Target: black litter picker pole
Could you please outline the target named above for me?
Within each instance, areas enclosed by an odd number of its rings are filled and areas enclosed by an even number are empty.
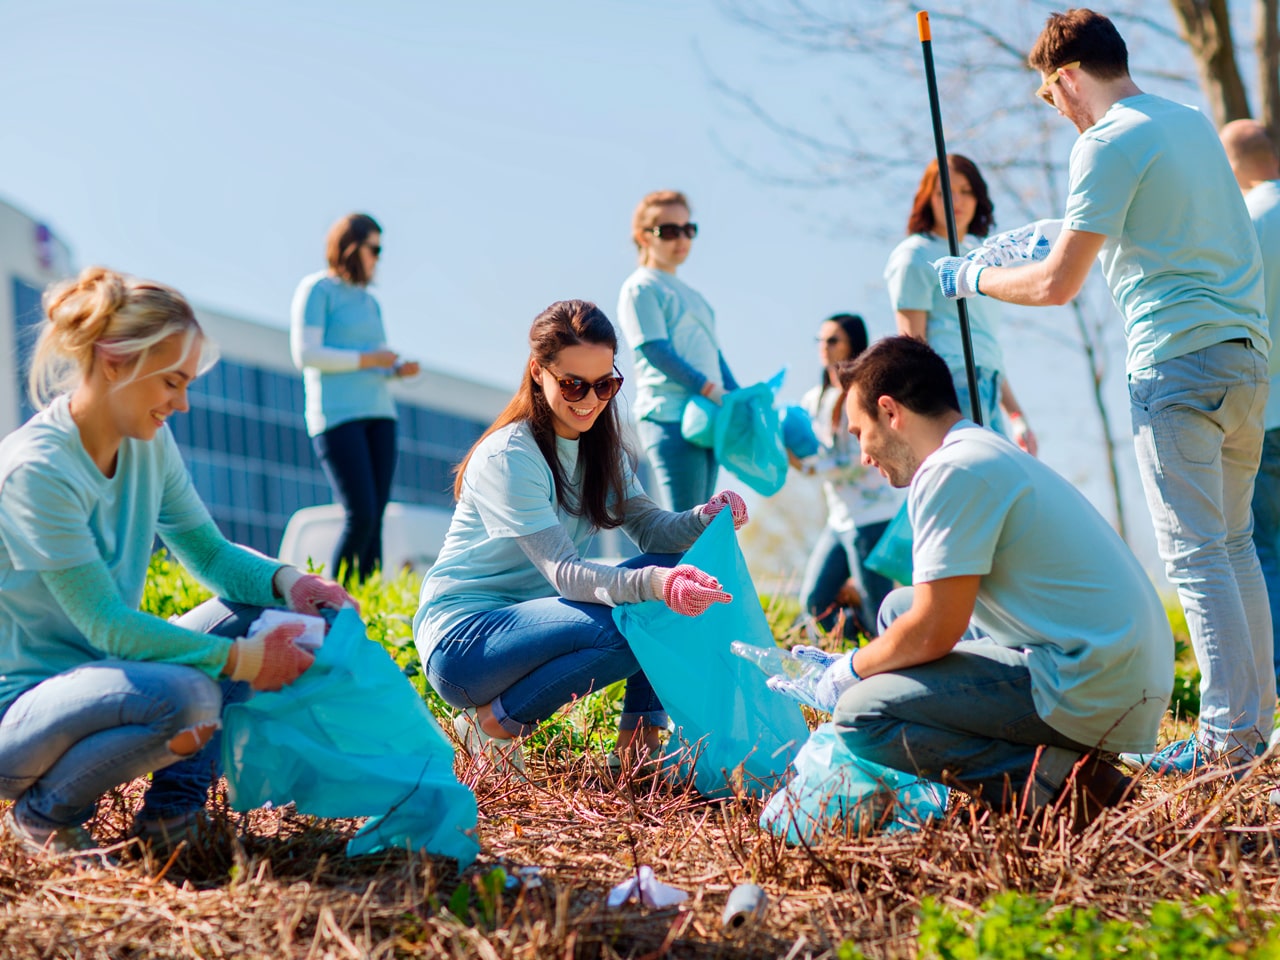
[[[923,55],[940,181],[950,252],[953,257],[960,256],[954,214],[952,194],[932,51],[931,31],[927,11],[918,11],[917,22]],[[983,424],[966,299],[958,298],[956,302],[971,406],[971,419],[979,425]]]

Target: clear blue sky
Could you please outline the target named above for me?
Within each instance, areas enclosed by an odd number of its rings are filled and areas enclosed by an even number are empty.
[[[79,266],[98,262],[173,284],[201,304],[284,326],[297,280],[322,266],[323,236],[330,222],[350,210],[370,211],[384,226],[384,255],[376,288],[394,347],[428,365],[500,384],[514,383],[522,366],[528,322],[546,303],[571,296],[597,300],[612,317],[619,285],[635,264],[627,226],[636,199],[652,188],[676,187],[689,193],[702,231],[683,274],[716,308],[725,354],[744,383],[790,368],[785,395],[794,400],[816,377],[813,337],[820,318],[842,309],[862,312],[876,334],[891,332],[892,318],[879,277],[893,237],[901,232],[910,198],[882,187],[813,193],[766,185],[741,170],[738,162],[785,164],[783,145],[712,90],[712,72],[786,105],[790,118],[821,127],[842,89],[828,62],[807,64],[729,21],[711,0],[498,0],[474,3],[115,0],[0,1],[0,72],[4,79],[0,196],[44,220],[70,244]],[[1008,364],[1048,460],[1108,510],[1082,362],[1011,317],[1003,337]],[[849,90],[849,101],[873,110],[924,102],[922,71],[908,66],[876,90]],[[933,155],[927,113],[920,111],[920,167]],[[1111,384],[1119,434],[1128,428],[1121,384]],[[1135,527],[1146,526],[1141,502],[1130,502]]]

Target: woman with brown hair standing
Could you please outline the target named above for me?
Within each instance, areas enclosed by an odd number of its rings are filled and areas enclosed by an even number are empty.
[[[326,246],[328,269],[304,278],[294,296],[291,315],[291,351],[295,365],[303,370],[307,429],[324,470],[345,513],[345,523],[327,571],[333,577],[367,577],[381,561],[381,520],[390,497],[396,457],[396,408],[389,386],[391,378],[412,376],[420,372],[417,362],[403,361],[398,353],[388,348],[379,305],[369,291],[381,252],[381,228],[371,216],[355,213],[342,218],[329,229]]]

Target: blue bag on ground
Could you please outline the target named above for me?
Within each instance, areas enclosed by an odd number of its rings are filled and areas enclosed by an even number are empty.
[[[761,647],[776,647],[735,536],[729,510],[722,511],[682,559],[713,575],[734,598],[731,604],[714,604],[698,618],[679,615],[659,601],[621,605],[612,615],[673,721],[679,738],[692,746],[694,787],[705,796],[720,797],[733,794],[725,777],[743,766],[743,788],[758,797],[776,790],[787,767],[810,733],[797,702],[768,690],[765,675],[750,662],[732,653],[729,644],[735,640]]]
[[[760,825],[792,844],[812,844],[828,826],[857,832],[865,825],[888,832],[917,828],[929,819],[942,817],[948,805],[949,788],[860,758],[851,752],[832,723],[823,723],[813,733],[794,760],[795,775],[788,785],[770,798],[760,818]]]
[[[239,811],[294,801],[299,812],[322,817],[372,817],[348,843],[346,853],[351,856],[407,847],[457,859],[461,870],[475,859],[479,848],[475,836],[478,810],[473,792],[458,782],[453,771],[454,751],[420,696],[382,646],[366,638],[365,627],[355,610],[347,609],[338,614],[312,667],[293,684],[276,693],[258,693],[246,703],[227,707],[223,719],[223,757],[232,808]]]
[[[775,406],[775,398],[786,371],[781,371],[770,380],[727,392],[715,420],[715,440],[714,449],[718,463],[761,496],[772,496],[784,486],[789,466],[779,414]]]
[[[913,534],[905,500],[864,562],[868,568],[895,582],[907,586],[912,584],[913,562],[912,558]]]

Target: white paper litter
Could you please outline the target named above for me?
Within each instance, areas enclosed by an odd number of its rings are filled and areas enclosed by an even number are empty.
[[[689,895],[684,891],[657,881],[650,866],[641,866],[638,871],[638,876],[634,876],[612,888],[607,899],[608,908],[617,908],[637,895],[642,904],[651,908],[661,908],[675,905],[687,899]]]
[[[304,632],[294,640],[298,646],[311,651],[318,650],[323,644],[327,629],[327,625],[324,619],[287,610],[272,608],[264,611],[250,626],[249,634],[254,635],[284,624],[299,623],[304,624]]]

